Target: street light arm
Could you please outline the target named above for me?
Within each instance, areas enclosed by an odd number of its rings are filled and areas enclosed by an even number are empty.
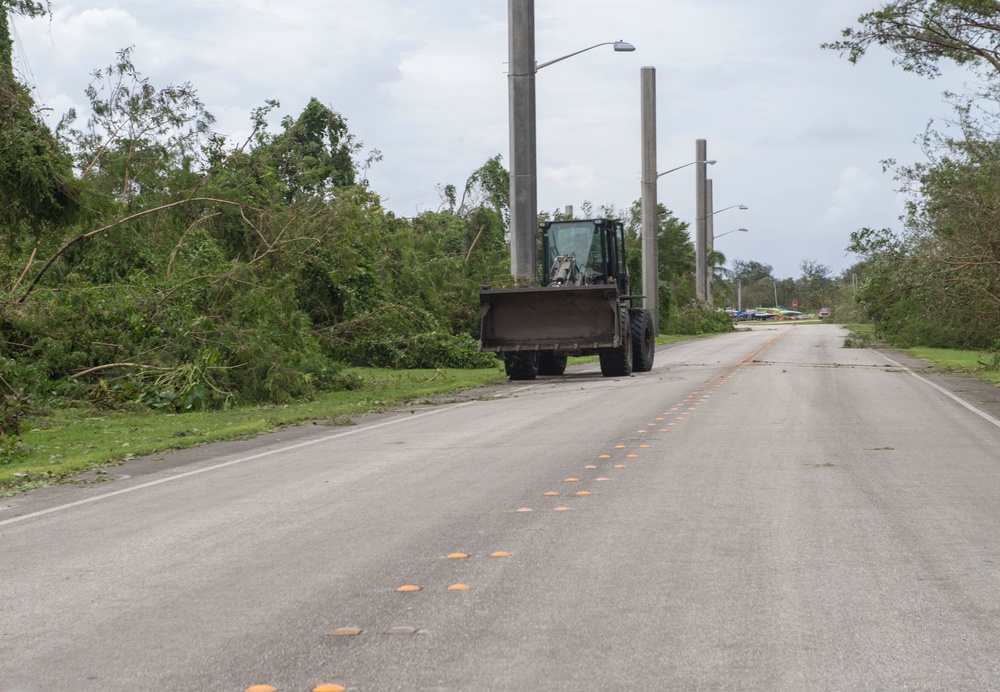
[[[709,217],[728,210],[731,209],[737,208],[741,210],[746,210],[750,208],[746,206],[741,204],[739,205],[733,205],[716,211],[703,218],[707,219]],[[699,218],[698,220],[704,220]]]
[[[667,174],[681,169],[691,165],[700,164],[714,165],[718,161],[714,160],[709,160],[707,161],[696,161],[685,164],[668,170],[661,173],[657,173],[656,178],[662,177]]]
[[[604,42],[597,44],[540,64],[536,64],[535,71],[537,72],[543,68],[558,62],[604,45],[614,45],[617,52],[630,52],[636,50],[632,44],[619,40],[620,41]]]
[[[749,229],[743,228],[739,228],[714,236],[713,237],[713,241],[719,238],[732,233],[739,232],[749,232]]]

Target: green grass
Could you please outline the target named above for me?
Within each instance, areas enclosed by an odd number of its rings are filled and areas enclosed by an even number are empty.
[[[655,345],[666,345],[691,340],[706,338],[717,335],[715,334],[685,335],[675,335],[661,334],[656,337]]]
[[[858,335],[872,339],[875,337],[874,326],[870,324],[851,324],[847,325],[844,325],[844,328]]]
[[[219,411],[172,414],[147,411],[111,412],[92,409],[65,409],[27,419],[22,440],[29,450],[14,462],[0,466],[0,496],[59,482],[84,471],[121,463],[135,457],[190,447],[211,442],[247,438],[287,426],[317,420],[349,425],[351,417],[494,383],[503,379],[503,370],[499,368],[478,370],[417,370],[397,371],[367,368],[353,368],[348,371],[361,378],[364,384],[360,390],[325,393],[313,401],[281,406],[266,406]]]
[[[929,360],[935,364],[953,371],[972,374],[980,379],[991,382],[1000,386],[1000,357],[996,354],[977,351],[920,347],[906,348],[907,353],[915,357]]]

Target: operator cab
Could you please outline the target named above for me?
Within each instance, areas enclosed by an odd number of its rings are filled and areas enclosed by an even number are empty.
[[[627,293],[627,280],[624,268],[624,228],[621,222],[600,219],[546,222],[541,224],[543,252],[541,286],[609,284],[618,282],[620,292]]]

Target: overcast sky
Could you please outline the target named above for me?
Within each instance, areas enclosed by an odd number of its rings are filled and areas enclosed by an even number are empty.
[[[797,277],[802,259],[819,261],[838,273],[856,260],[845,252],[852,231],[865,226],[898,228],[903,201],[880,161],[890,157],[909,164],[923,158],[914,141],[930,119],[949,115],[940,92],[960,86],[962,75],[955,70],[932,82],[891,67],[889,55],[875,51],[855,66],[820,46],[882,0],[827,0],[808,4],[789,0],[536,0],[536,56],[540,63],[603,41],[626,40],[638,48],[634,53],[616,53],[607,45],[540,70],[537,79],[539,206],[548,211],[585,202],[626,207],[640,196],[640,68],[656,67],[659,171],[695,160],[695,139],[707,139],[715,210],[744,203],[750,210],[729,210],[714,216],[716,236],[743,226],[750,231],[719,238],[715,246],[729,257],[772,264],[778,277]],[[16,70],[35,87],[35,99],[50,110],[54,120],[72,106],[84,114],[90,71],[111,63],[118,49],[134,45],[134,63],[158,87],[190,81],[217,120],[216,129],[236,141],[248,134],[250,112],[272,98],[282,103],[277,115],[298,115],[312,96],[341,113],[366,149],[380,149],[384,157],[367,176],[387,208],[404,217],[440,207],[439,185],[463,185],[469,174],[497,153],[508,163],[507,54],[507,1],[496,0],[51,0],[53,16],[39,19],[15,18]],[[694,228],[694,166],[660,177],[659,200]]]

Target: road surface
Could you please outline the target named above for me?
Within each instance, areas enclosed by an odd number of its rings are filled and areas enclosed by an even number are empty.
[[[559,377],[497,387],[468,400],[360,419],[355,427],[312,426],[114,469],[115,482],[51,489],[0,501],[0,691],[242,690],[264,684],[282,692],[319,689],[380,690],[771,690],[992,689],[1000,682],[1000,422],[989,400],[981,404],[872,350],[841,348],[845,332],[835,325],[787,326],[777,324],[660,349],[653,372],[620,379],[600,378],[595,363]]]

